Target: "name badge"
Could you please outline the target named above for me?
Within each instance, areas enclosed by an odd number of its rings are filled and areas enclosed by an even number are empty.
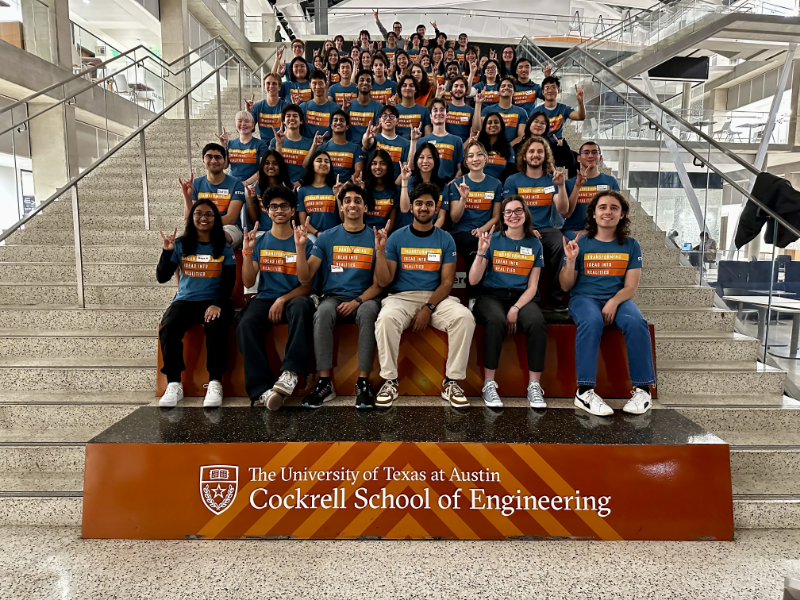
[[[199,262],[210,262],[212,256],[208,255],[197,255],[196,257],[196,261]]]
[[[285,263],[289,264],[290,263],[296,263],[297,261],[297,255],[295,254],[287,254],[289,255],[285,255]]]
[[[495,195],[494,192],[485,192],[484,194],[484,198],[488,200],[493,200]]]
[[[331,265],[330,270],[333,273],[342,273],[343,271],[343,267],[336,265]]]
[[[427,260],[433,262],[440,262],[440,254],[436,253],[428,253]]]
[[[543,189],[544,193],[555,193],[556,191],[556,190],[555,186],[549,186]]]
[[[520,249],[520,253],[523,255],[532,255],[532,250],[531,248],[521,247]]]
[[[218,194],[225,195],[229,194],[229,190],[227,189],[218,188],[217,191]]]
[[[609,190],[609,186],[607,185],[597,185],[596,188],[597,191],[605,191]]]

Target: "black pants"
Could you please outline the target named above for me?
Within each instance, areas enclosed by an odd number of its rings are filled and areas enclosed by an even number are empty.
[[[473,311],[477,323],[485,327],[484,349],[484,367],[491,370],[498,368],[502,345],[507,335],[507,325],[506,316],[509,310],[522,294],[517,291],[483,288],[483,295],[477,299]],[[542,372],[544,368],[547,337],[547,329],[545,320],[537,304],[532,300],[518,311],[517,330],[525,333],[528,369],[535,372]]]
[[[475,298],[480,294],[481,284],[474,286],[469,283],[469,273],[477,252],[478,246],[478,238],[469,232],[459,231],[451,233],[455,243],[458,255],[462,256],[465,262],[466,276],[466,291],[468,298]]]
[[[564,259],[563,238],[561,231],[551,227],[537,228],[537,230],[541,236],[541,242],[543,246],[543,250],[545,266],[550,270],[552,277],[549,287],[547,299],[548,304],[555,305],[563,304],[563,292],[560,285],[559,278],[559,274],[562,267]]]
[[[244,357],[245,387],[250,400],[256,400],[274,385],[276,378],[269,365],[265,345],[266,334],[273,325],[269,318],[269,312],[275,300],[254,298],[241,312],[237,321],[236,336],[238,347]],[[311,339],[313,319],[313,304],[308,296],[299,296],[292,299],[285,304],[282,315],[281,323],[288,324],[288,336],[281,370],[306,375],[310,373]]]
[[[207,353],[207,368],[210,380],[220,381],[227,368],[227,351],[229,328],[234,312],[233,301],[229,299],[221,309],[221,313],[218,318],[206,323],[204,317],[206,311],[214,302],[213,300],[195,301],[173,301],[162,317],[159,336],[163,360],[161,372],[165,374],[169,383],[181,381],[181,373],[186,369],[183,357],[183,338],[187,330],[197,324],[204,324]]]

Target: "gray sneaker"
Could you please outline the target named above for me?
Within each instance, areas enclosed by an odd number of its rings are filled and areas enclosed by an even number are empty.
[[[532,381],[528,383],[527,392],[527,397],[530,407],[536,409],[543,409],[547,407],[544,397],[544,392],[540,385],[539,381]]]
[[[498,384],[493,380],[487,380],[482,389],[482,397],[484,402],[487,407],[498,408],[503,407],[503,403],[502,400],[497,392]]]

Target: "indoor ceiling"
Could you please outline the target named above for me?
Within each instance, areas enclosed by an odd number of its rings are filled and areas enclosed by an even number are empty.
[[[69,0],[70,18],[74,22],[117,49],[123,51],[141,44],[159,53],[161,48],[160,24],[157,18],[134,0]]]

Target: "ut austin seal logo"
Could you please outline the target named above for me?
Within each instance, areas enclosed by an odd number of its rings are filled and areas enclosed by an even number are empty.
[[[204,505],[215,515],[219,515],[232,505],[238,491],[238,467],[227,465],[210,465],[200,467],[200,494]]]

